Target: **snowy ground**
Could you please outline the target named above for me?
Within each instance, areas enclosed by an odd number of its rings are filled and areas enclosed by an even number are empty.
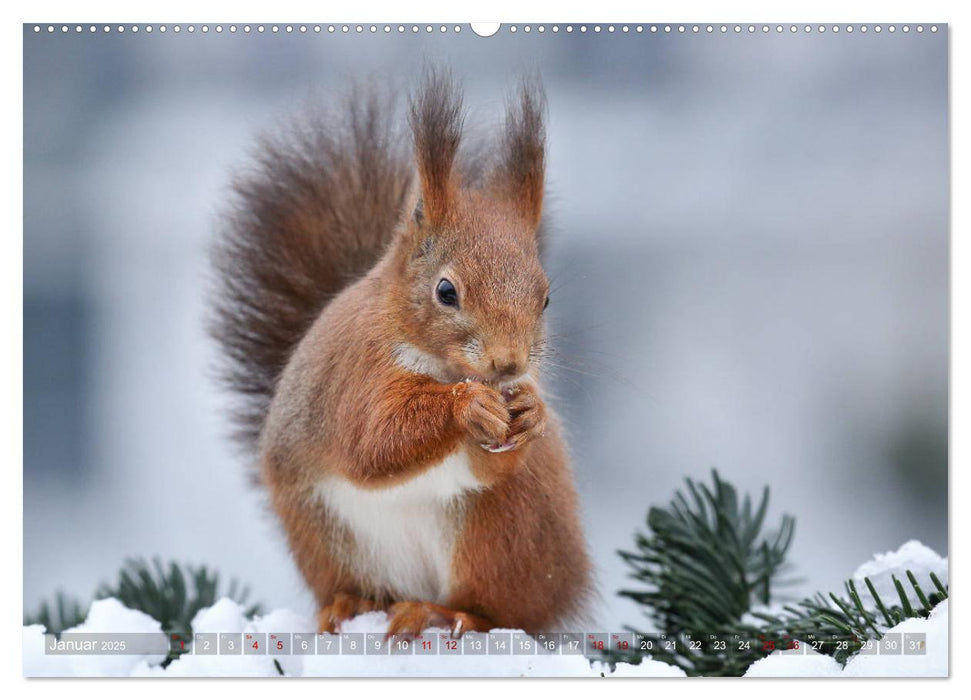
[[[550,677],[575,676],[676,677],[685,675],[680,669],[655,661],[646,661],[639,665],[620,664],[614,672],[598,662],[591,663],[581,655],[482,656],[419,656],[329,655],[243,656],[186,654],[163,669],[159,666],[164,657],[148,655],[110,656],[57,656],[43,654],[43,626],[24,627],[24,673],[28,676],[280,676],[273,661],[278,661],[286,676],[350,677],[453,676]],[[304,633],[314,629],[314,622],[285,609],[248,621],[236,603],[224,598],[210,608],[200,612],[192,623],[194,633],[229,632]],[[95,602],[87,621],[71,632],[160,632],[159,624],[143,613],[129,610],[113,599]],[[345,624],[342,631],[349,633],[385,632],[387,625],[385,613],[367,613]]]
[[[436,655],[432,656],[362,655],[184,655],[164,669],[159,666],[165,657],[160,654],[124,655],[49,655],[44,653],[44,627],[37,625],[23,627],[24,676],[279,676],[277,662],[286,676],[358,677],[363,676],[470,676],[563,676],[670,677],[685,676],[681,669],[649,659],[638,665],[618,664],[615,670],[579,655]],[[830,657],[809,651],[799,656],[777,652],[751,665],[746,677],[826,677],[948,676],[948,600],[938,605],[928,619],[910,619],[886,631],[885,639],[898,635],[901,644],[922,634],[927,653],[854,655],[844,667]],[[194,633],[306,633],[314,628],[314,621],[285,609],[249,620],[237,604],[225,598],[197,614],[192,624]],[[879,554],[856,570],[853,578],[871,577],[882,597],[893,573],[901,579],[908,568],[923,582],[932,571],[947,584],[948,562],[918,542],[910,541],[894,552]],[[85,623],[66,632],[91,633],[140,633],[161,634],[161,625],[146,614],[126,608],[114,598],[93,603]],[[343,633],[384,633],[388,622],[384,613],[368,613],[344,624]]]
[[[906,620],[887,631],[886,636],[900,634],[902,640],[911,634],[925,634],[927,654],[923,655],[898,654],[894,655],[854,655],[844,668],[831,657],[807,649],[804,656],[792,656],[777,652],[752,664],[746,673],[747,677],[948,677],[948,600],[935,607],[927,620],[914,619]]]
[[[928,620],[914,619],[907,620],[885,631],[884,637],[892,640],[897,634],[902,647],[911,635],[925,634],[926,654],[857,654],[843,667],[832,658],[807,649],[804,656],[793,656],[777,652],[753,664],[745,675],[752,677],[946,677],[948,673],[948,637],[949,601],[945,601],[934,608]],[[886,602],[895,601],[898,597],[891,577],[895,575],[911,593],[905,572],[909,569],[923,587],[929,580],[929,574],[933,573],[939,577],[944,585],[948,585],[948,561],[917,541],[910,540],[895,551],[875,555],[873,559],[858,567],[853,577],[862,600],[867,607],[873,607],[873,599],[863,581],[864,577],[869,577],[880,597]]]

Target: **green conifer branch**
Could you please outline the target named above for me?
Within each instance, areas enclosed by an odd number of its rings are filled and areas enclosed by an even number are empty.
[[[261,605],[247,603],[250,593],[249,588],[232,579],[225,592],[221,592],[220,576],[206,567],[185,566],[172,562],[165,564],[155,557],[150,564],[143,559],[127,559],[114,584],[103,584],[96,590],[93,600],[115,598],[128,608],[144,612],[159,622],[166,634],[180,634],[190,638],[192,620],[199,611],[212,605],[222,597],[228,597],[243,606],[246,618],[260,613]],[[36,613],[24,615],[24,624],[43,624],[48,633],[57,634],[83,623],[91,604],[82,605],[78,599],[59,591],[52,602],[42,602]]]
[[[936,591],[926,595],[911,570],[905,574],[917,600],[913,601],[896,575],[892,579],[900,604],[887,605],[869,578],[863,579],[875,607],[866,607],[853,580],[845,581],[845,596],[819,594],[782,608],[783,612],[775,615],[753,609],[773,602],[773,591],[783,583],[779,575],[788,568],[786,555],[794,537],[795,519],[785,514],[773,532],[762,534],[769,502],[769,490],[766,486],[755,510],[748,494],[740,500],[734,487],[712,472],[713,487],[686,479],[687,496],[679,490],[666,508],[651,507],[647,517],[647,531],[634,534],[635,550],[617,552],[631,569],[631,577],[644,587],[618,592],[642,606],[658,633],[646,634],[627,628],[648,640],[675,640],[675,645],[653,644],[649,656],[682,668],[689,675],[738,676],[758,659],[797,640],[844,663],[868,640],[879,640],[885,630],[910,617],[926,617],[935,605],[948,597],[948,590],[934,573],[929,574]],[[602,656],[609,662],[624,661],[638,663],[645,655],[637,643],[629,652],[608,652]]]

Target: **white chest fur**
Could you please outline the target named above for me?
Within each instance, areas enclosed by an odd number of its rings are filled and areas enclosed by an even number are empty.
[[[480,486],[471,472],[467,455],[461,449],[414,478],[394,487],[383,489],[363,489],[340,477],[332,477],[319,482],[316,493],[336,518],[349,530],[353,538],[352,568],[365,580],[380,588],[390,591],[400,600],[419,600],[444,602],[449,592],[451,562],[457,527],[458,496]]]

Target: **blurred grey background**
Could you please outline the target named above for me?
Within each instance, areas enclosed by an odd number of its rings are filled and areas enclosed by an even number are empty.
[[[615,549],[628,546],[650,505],[666,503],[685,476],[706,478],[712,466],[746,491],[772,485],[773,519],[785,510],[798,517],[791,559],[806,580],[795,593],[835,587],[870,555],[916,537],[943,554],[947,549],[948,369],[948,142],[946,33],[704,34],[508,33],[481,39],[464,26],[461,34],[222,34],[24,32],[24,601],[29,610],[59,587],[85,598],[131,554],[208,564],[247,581],[270,607],[312,608],[281,537],[227,437],[226,400],[213,381],[216,353],[204,330],[209,280],[207,254],[233,169],[244,166],[255,135],[311,100],[323,101],[364,75],[406,91],[426,60],[448,63],[465,82],[473,120],[489,123],[501,113],[503,96],[522,70],[541,70],[549,95],[552,321],[558,352],[551,382],[569,429],[589,541],[600,573],[602,601],[594,620],[603,629],[641,623],[637,607],[613,594],[628,583]]]

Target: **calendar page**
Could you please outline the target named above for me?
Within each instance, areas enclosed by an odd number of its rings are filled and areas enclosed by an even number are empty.
[[[26,677],[946,677],[949,672],[949,25],[945,22],[616,22],[610,23],[44,22],[23,24],[23,673]]]

